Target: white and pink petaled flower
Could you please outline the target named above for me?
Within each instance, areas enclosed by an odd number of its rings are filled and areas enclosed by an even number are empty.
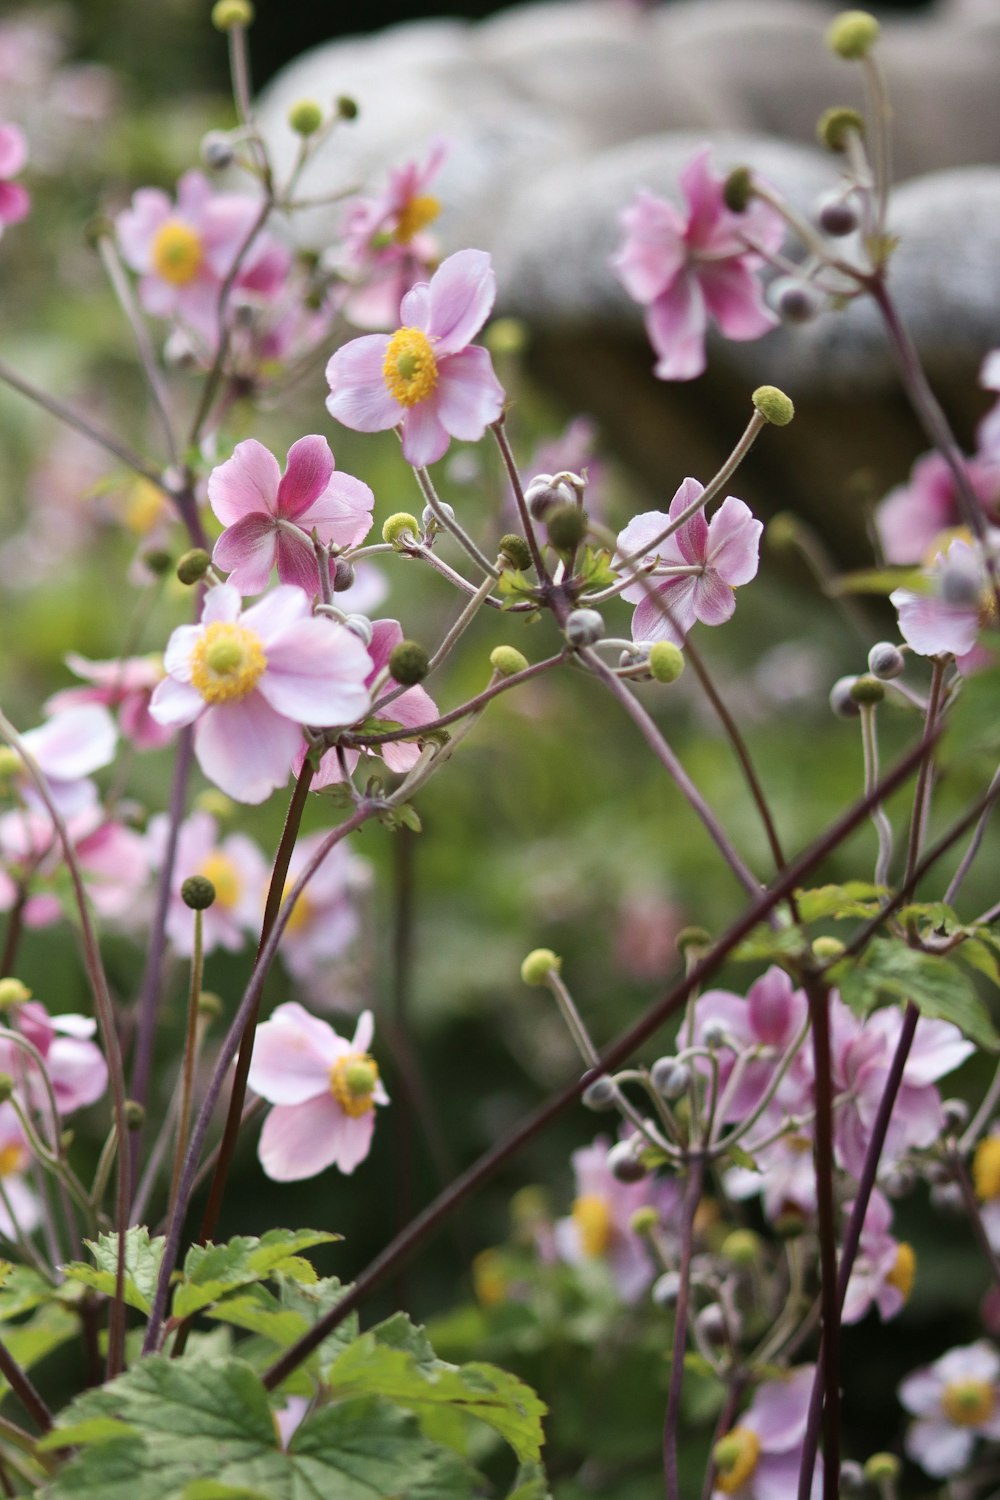
[[[215,817],[199,809],[180,824],[165,929],[176,953],[189,957],[193,952],[194,916],[181,897],[181,887],[187,878],[200,875],[210,880],[216,892],[212,905],[202,912],[202,940],[205,953],[221,948],[233,952],[242,951],[251,933],[259,933],[269,870],[263,853],[251,838],[237,832],[221,838]],[[151,820],[147,839],[156,865],[162,865],[168,830],[168,820],[163,814]]]
[[[889,1232],[892,1218],[891,1208],[885,1196],[876,1189],[872,1193],[861,1233],[858,1253],[853,1265],[843,1306],[842,1319],[845,1324],[852,1324],[861,1320],[874,1304],[883,1322],[897,1316],[908,1301],[915,1275],[916,1259],[912,1247],[906,1242],[897,1241]],[[853,1205],[848,1204],[845,1209],[849,1212]]]
[[[703,1044],[706,1026],[725,1026],[726,1042],[718,1051],[719,1118],[726,1120],[745,1119],[757,1108],[774,1081],[777,1065],[798,1037],[802,1036],[809,1009],[804,992],[794,989],[786,971],[772,965],[751,987],[746,998],[721,990],[706,991],[697,1002],[695,1039]],[[789,1114],[809,1110],[808,1082],[795,1059],[778,1085],[777,1098]]]
[[[757,274],[766,257],[779,251],[785,232],[783,221],[774,209],[757,199],[741,214],[730,212],[723,200],[724,178],[711,173],[707,146],[689,162],[680,175],[680,185],[687,203],[686,216],[670,202],[642,190],[620,218],[626,237],[611,263],[630,296],[645,308],[645,326],[657,357],[655,375],[666,380],[690,380],[705,371],[705,338],[710,318],[725,336],[735,341],[755,340],[776,325],[777,318],[765,305]]]
[[[226,528],[214,547],[213,563],[230,574],[229,582],[247,596],[265,590],[274,567],[282,584],[295,585],[313,597],[321,591],[318,564],[311,536],[314,531],[320,543],[343,549],[358,544],[370,530],[374,495],[367,485],[350,475],[335,472],[335,459],[324,437],[313,435],[298,440],[289,451],[284,475],[269,450],[252,438],[238,444],[231,458],[214,469],[208,480],[208,495],[213,511]]]
[[[403,453],[409,463],[420,468],[443,457],[451,438],[476,442],[503,411],[504,393],[495,376],[488,350],[470,343],[493,309],[496,287],[489,255],[479,250],[463,250],[445,259],[429,282],[416,284],[404,297],[400,309],[401,327],[392,335],[371,333],[336,350],[326,369],[331,392],[326,404],[332,416],[354,431],[373,432],[400,427]]]
[[[372,666],[367,652],[355,635],[331,619],[312,615],[307,595],[292,585],[281,586],[244,612],[238,590],[227,583],[208,590],[200,625],[176,628],[167,647],[164,660],[167,676],[154,693],[150,711],[160,724],[195,724],[195,751],[203,773],[218,787],[239,802],[258,803],[285,782],[302,743],[301,725],[348,726],[367,712],[370,698],[364,682]]]
[[[162,657],[153,655],[95,662],[72,652],[65,657],[68,668],[90,685],[63,689],[53,695],[46,704],[46,713],[55,714],[82,704],[95,703],[118,709],[118,721],[122,734],[139,749],[157,749],[170,742],[176,732],[172,727],[159,724],[149,714],[149,705],[154,691],[164,676]]]
[[[796,1367],[785,1379],[769,1381],[759,1387],[750,1406],[738,1423],[716,1443],[712,1453],[717,1477],[711,1500],[789,1500],[797,1494],[802,1444],[805,1434],[815,1366]],[[822,1478],[814,1472],[811,1490],[813,1500],[819,1499]]]
[[[902,1381],[898,1394],[902,1405],[919,1419],[909,1427],[905,1441],[906,1453],[929,1474],[940,1479],[963,1471],[969,1463],[977,1437],[1000,1440],[1000,1358],[992,1345],[982,1339],[969,1346],[953,1349],[929,1366],[914,1372]]]
[[[90,778],[91,773],[110,764],[116,752],[118,735],[114,722],[106,708],[98,704],[86,704],[64,709],[39,726],[22,735],[22,743],[44,776],[53,803],[65,818],[92,810],[97,804],[97,790]],[[44,805],[26,769],[21,766],[16,772],[22,793],[29,806],[44,813]]]
[[[30,1233],[41,1222],[41,1211],[37,1197],[24,1178],[32,1162],[32,1155],[23,1129],[12,1104],[8,1101],[0,1104],[0,1175],[6,1202],[0,1201],[0,1236],[15,1243],[20,1234]]]
[[[330,850],[298,898],[282,936],[280,952],[287,969],[295,978],[305,981],[316,979],[324,964],[342,956],[357,934],[359,926],[357,897],[370,886],[371,870],[367,862],[349,850],[344,840]],[[326,832],[318,832],[298,841],[293,849],[286,882],[286,891],[290,889],[328,836]]]
[[[102,1053],[92,1039],[96,1031],[96,1021],[78,1014],[51,1015],[40,1002],[29,1000],[15,1011],[14,1027],[40,1053],[60,1118],[93,1103],[105,1093],[108,1080],[108,1068]],[[10,1074],[35,1109],[46,1111],[48,1097],[35,1060],[22,1048],[8,1038],[0,1035],[0,1071]]]
[[[12,180],[23,170],[28,155],[27,144],[23,133],[17,125],[0,121],[0,235],[5,226],[15,224],[23,220],[30,210],[30,196],[22,185]]]
[[[743,501],[728,495],[709,522],[700,509],[663,541],[656,541],[665,528],[698,501],[705,488],[692,478],[686,478],[673,497],[667,514],[655,511],[636,516],[618,536],[616,566],[621,567],[621,558],[635,556],[634,570],[652,565],[648,586],[638,582],[621,591],[623,599],[638,604],[632,622],[632,637],[637,641],[667,640],[680,645],[696,621],[717,626],[730,619],[735,609],[735,587],[748,583],[756,576],[762,523],[756,520]]]
[[[946,551],[938,554],[926,572],[928,592],[918,592],[904,588],[893,591],[889,600],[897,609],[900,633],[914,651],[922,656],[954,655],[962,672],[974,669],[981,657],[976,647],[980,630],[994,620],[996,610],[992,587],[977,550],[958,537],[951,542]]]
[[[126,921],[136,915],[136,902],[150,872],[146,840],[138,833],[108,816],[96,801],[67,818],[67,829],[89,898],[98,914],[109,920]],[[47,926],[63,918],[63,905],[55,888],[65,864],[61,842],[47,813],[30,808],[8,812],[0,818],[0,853],[7,870],[0,872],[0,910],[9,910],[23,889],[25,893],[23,913],[24,924],[32,929]]]
[[[259,1159],[266,1174],[276,1181],[295,1181],[312,1177],[334,1165],[345,1174],[351,1173],[369,1152],[375,1123],[374,1106],[389,1103],[374,1060],[369,1053],[375,1027],[370,1010],[361,1014],[350,1043],[326,1023],[293,1002],[279,1006],[268,1021],[258,1027],[249,1077],[249,1087],[274,1106],[264,1123],[259,1144]]]
[[[934,451],[923,455],[914,462],[908,481],[892,489],[876,508],[874,520],[886,561],[893,564],[910,565],[923,563],[954,529],[965,523],[951,467],[942,455]],[[961,461],[968,482],[988,521],[996,522],[1000,500],[1000,447],[999,443],[993,450]]]

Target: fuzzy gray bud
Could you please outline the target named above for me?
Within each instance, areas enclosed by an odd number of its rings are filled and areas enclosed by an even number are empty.
[[[844,198],[838,194],[834,193],[824,197],[819,204],[817,218],[820,227],[827,235],[837,238],[845,236],[858,229],[859,219],[856,209],[849,199]]]
[[[795,277],[779,277],[769,289],[769,302],[783,322],[793,324],[803,324],[812,320],[822,308],[822,298],[813,287]]]
[[[571,611],[566,620],[564,629],[565,637],[568,643],[575,648],[592,645],[603,637],[605,630],[604,620],[600,613],[594,609],[581,608]]]
[[[607,1158],[607,1167],[616,1180],[625,1183],[640,1182],[647,1174],[647,1170],[636,1153],[636,1149],[631,1141],[620,1141],[610,1148]]]
[[[223,171],[232,165],[235,155],[234,145],[228,133],[220,130],[211,130],[205,134],[200,143],[200,155],[203,166],[212,171]]]
[[[906,663],[902,652],[894,643],[883,641],[875,644],[871,649],[868,656],[868,665],[870,673],[875,677],[883,681],[895,679],[903,673]]]
[[[586,1108],[596,1112],[606,1111],[614,1108],[617,1095],[617,1090],[612,1079],[606,1075],[602,1075],[591,1082],[584,1091],[582,1097],[582,1102]]]
[[[343,592],[352,587],[355,581],[355,569],[351,562],[343,558],[336,559],[332,585],[334,592]]]
[[[838,717],[848,719],[860,716],[860,706],[852,695],[857,676],[843,676],[836,681],[830,691],[829,700],[831,709]]]
[[[664,1056],[658,1059],[653,1065],[650,1076],[653,1087],[663,1098],[672,1101],[682,1096],[687,1090],[691,1081],[691,1073],[687,1065],[678,1061],[675,1057]]]

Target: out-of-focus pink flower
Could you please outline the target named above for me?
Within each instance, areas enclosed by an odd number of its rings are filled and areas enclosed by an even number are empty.
[[[348,726],[367,712],[370,697],[364,682],[372,666],[367,652],[354,634],[328,618],[311,616],[308,596],[292,585],[281,586],[244,612],[238,590],[226,583],[208,591],[200,625],[176,628],[167,646],[164,663],[168,675],[154,692],[150,712],[160,724],[195,724],[195,751],[203,773],[234,800],[259,803],[285,782],[302,741],[301,725]]]
[[[414,466],[424,466],[443,457],[451,437],[475,442],[501,414],[505,395],[495,376],[488,350],[470,343],[488,317],[495,299],[495,277],[488,253],[466,249],[446,258],[429,282],[416,284],[403,299],[399,312],[403,325],[393,335],[372,334],[353,341],[335,352],[326,369],[331,392],[326,404],[332,416],[353,430],[372,432],[401,427],[403,456]]]
[[[742,1140],[740,1145],[754,1158],[756,1169],[732,1167],[725,1174],[726,1193],[739,1201],[760,1196],[766,1216],[772,1223],[788,1215],[805,1218],[815,1213],[817,1200],[812,1136],[804,1128],[792,1129],[787,1125],[784,1109],[770,1106],[762,1115],[752,1135]],[[758,1150],[754,1139],[768,1140],[780,1129],[783,1133]]]
[[[423,164],[411,160],[390,173],[386,188],[379,196],[354,199],[347,207],[338,267],[354,284],[344,305],[345,316],[356,326],[375,330],[393,326],[403,296],[434,269],[440,254],[437,240],[424,231],[440,215],[440,201],[428,191],[449,152],[448,142],[436,140]]]
[[[140,275],[139,294],[144,309],[157,317],[179,319],[213,350],[218,340],[218,304],[221,287],[233,266],[261,209],[259,200],[249,195],[218,193],[201,172],[189,171],[179,179],[176,204],[161,189],[139,189],[129,208],[117,216],[116,230],[125,262]],[[290,268],[291,254],[264,233],[257,234],[234,281],[234,292],[268,298],[278,294]]]
[[[631,1229],[631,1218],[637,1209],[648,1205],[656,1207],[667,1227],[679,1208],[680,1195],[676,1182],[666,1179],[624,1183],[615,1178],[608,1166],[609,1139],[598,1136],[591,1145],[575,1151],[571,1159],[575,1177],[576,1193],[570,1216],[555,1223],[555,1251],[568,1264],[577,1265],[596,1260],[606,1262],[623,1302],[635,1302],[651,1283],[657,1271],[643,1238]]]
[[[872,1193],[862,1229],[858,1253],[851,1271],[842,1314],[843,1323],[850,1324],[860,1321],[874,1303],[883,1322],[897,1315],[908,1301],[915,1275],[916,1261],[912,1247],[906,1242],[899,1242],[890,1233],[892,1214],[888,1200],[876,1188]]]
[[[361,1014],[351,1043],[330,1026],[294,1002],[278,1006],[270,1020],[258,1027],[249,1077],[250,1088],[274,1105],[261,1131],[258,1155],[266,1175],[277,1181],[293,1181],[312,1177],[334,1164],[347,1175],[368,1155],[375,1123],[374,1106],[389,1103],[374,1060],[369,1054],[374,1028],[370,1010]]]
[[[980,422],[976,432],[977,446],[981,453],[988,458],[1000,459],[1000,401],[998,401]],[[987,353],[980,370],[979,383],[984,389],[1000,394],[1000,349]]]
[[[334,846],[315,872],[297,902],[282,936],[281,955],[290,974],[303,981],[315,978],[323,964],[342,955],[356,936],[359,924],[355,897],[370,884],[371,872],[368,862],[351,852],[344,841]],[[292,886],[328,835],[322,831],[296,842],[289,864],[286,891]]]
[[[122,734],[139,749],[155,749],[169,743],[176,731],[171,727],[159,724],[149,714],[149,704],[154,690],[164,676],[162,656],[157,655],[94,661],[72,652],[66,655],[66,662],[72,672],[92,685],[61,690],[52,696],[45,705],[46,712],[52,715],[85,703],[98,703],[118,710],[118,721]]]
[[[901,1382],[898,1393],[902,1405],[919,1419],[907,1430],[905,1452],[930,1475],[941,1478],[961,1472],[970,1461],[976,1437],[1000,1439],[1000,1358],[992,1345],[982,1339],[971,1345],[951,1350],[931,1365],[915,1371]]]
[[[925,656],[954,654],[962,671],[977,664],[976,642],[981,628],[990,621],[995,610],[991,587],[976,550],[960,537],[951,542],[946,551],[938,554],[926,571],[927,593],[903,588],[893,591],[889,600],[897,609],[900,633],[915,652]]]
[[[709,147],[698,152],[681,173],[680,185],[687,203],[686,217],[671,203],[643,190],[620,216],[626,238],[611,264],[631,297],[645,308],[645,325],[657,357],[655,375],[666,380],[691,380],[705,369],[705,338],[710,318],[728,339],[739,341],[756,339],[776,325],[777,317],[766,307],[756,273],[765,260],[755,247],[769,255],[778,251],[784,238],[784,223],[775,210],[757,199],[742,215],[727,210],[723,198],[724,179],[709,169]]]
[[[10,123],[0,123],[0,234],[4,227],[22,221],[30,210],[30,196],[22,185],[11,180],[21,172],[27,160],[28,150],[24,134],[17,125]]]
[[[321,543],[345,548],[358,544],[370,529],[374,498],[368,485],[350,475],[335,472],[335,459],[325,438],[315,435],[299,439],[289,450],[284,475],[269,450],[252,438],[238,444],[231,458],[214,469],[208,480],[208,497],[216,515],[226,528],[214,547],[213,562],[230,575],[229,581],[245,595],[261,593],[268,585],[272,568],[276,566],[280,583],[298,586],[313,598],[320,590],[319,568],[310,534],[315,531]]]
[[[165,931],[177,953],[189,957],[193,950],[194,918],[180,895],[184,880],[197,874],[210,880],[215,888],[215,902],[201,913],[204,952],[220,948],[235,952],[243,949],[250,934],[259,932],[269,870],[264,855],[255,842],[239,832],[221,838],[216,819],[207,811],[197,810],[180,824]],[[151,819],[147,835],[154,866],[161,866],[169,824],[164,814]]]
[[[135,916],[137,896],[144,886],[150,866],[145,840],[137,832],[107,817],[97,801],[67,818],[67,828],[92,904],[102,917],[113,920]],[[9,812],[0,817],[0,855],[19,880],[0,887],[0,909],[8,910],[16,898],[20,883],[29,889],[23,915],[26,926],[34,928],[47,926],[63,918],[63,905],[52,887],[64,866],[62,845],[46,812],[28,809]]]
[[[105,707],[96,703],[67,708],[22,736],[23,743],[42,771],[56,807],[66,818],[95,807],[97,799],[96,787],[89,779],[91,773],[108,765],[114,758],[118,737],[114,722]],[[29,806],[44,812],[44,807],[24,769],[18,774],[22,793]]]
[[[684,923],[681,909],[665,890],[646,882],[626,890],[616,908],[610,915],[614,939],[616,961],[631,978],[643,981],[660,979],[671,969],[676,960],[676,939]]]
[[[92,1039],[96,1031],[96,1022],[91,1018],[76,1014],[50,1015],[42,1003],[31,1000],[18,1008],[15,1014],[15,1027],[37,1050],[42,1057],[60,1116],[65,1116],[96,1101],[105,1093],[109,1070],[102,1053]],[[6,1072],[22,1087],[33,1106],[45,1111],[47,1095],[36,1064],[27,1053],[5,1037],[0,1037],[0,1071]]]
[[[744,1119],[756,1108],[773,1081],[776,1067],[804,1026],[809,1010],[804,992],[794,989],[787,973],[774,965],[751,986],[746,999],[722,990],[707,991],[697,1000],[695,1039],[703,1044],[706,1026],[722,1024],[726,1028],[727,1044],[718,1049],[719,1106],[726,1120]],[[778,1086],[777,1100],[789,1114],[808,1109],[807,1082],[793,1064]]]
[[[0,1179],[3,1183],[7,1204],[0,1202],[0,1236],[15,1242],[19,1233],[30,1233],[42,1221],[37,1197],[23,1178],[33,1159],[21,1124],[11,1103],[5,1102],[0,1105]]]
[[[719,1477],[712,1494],[714,1500],[787,1500],[797,1493],[802,1444],[805,1433],[815,1367],[810,1365],[796,1368],[784,1379],[769,1381],[759,1387],[750,1406],[737,1425],[720,1439],[712,1451]],[[811,1492],[813,1500],[818,1500],[821,1488],[821,1477],[814,1473]]]
[[[632,622],[633,639],[640,641],[668,640],[680,645],[696,621],[715,626],[729,620],[735,609],[734,587],[750,582],[756,576],[762,523],[754,519],[745,502],[728,495],[708,523],[701,509],[664,541],[645,552],[667,525],[691,506],[705,488],[692,478],[686,478],[674,496],[667,513],[655,511],[637,515],[617,537],[617,559],[637,554],[633,569],[640,569],[643,561],[656,564],[650,579],[665,608],[661,608],[640,582],[622,590],[622,598],[638,604]]]
[[[892,489],[875,510],[875,524],[886,561],[893,564],[918,564],[927,560],[943,539],[941,535],[965,523],[951,469],[942,455],[935,451],[923,455],[914,462],[908,482]],[[996,521],[1000,499],[1000,455],[1000,451],[962,461],[970,485],[988,520]]]

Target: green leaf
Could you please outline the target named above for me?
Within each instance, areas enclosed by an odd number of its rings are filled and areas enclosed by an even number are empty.
[[[7,1327],[4,1333],[4,1342],[9,1352],[22,1367],[28,1369],[51,1353],[79,1335],[80,1325],[78,1317],[66,1307],[54,1302],[42,1306],[24,1323]],[[0,1394],[7,1393],[7,1382],[0,1377]]]
[[[902,588],[918,593],[929,593],[930,586],[926,573],[922,568],[905,567],[861,570],[842,575],[835,581],[835,592],[840,594],[867,593],[889,596],[895,589]]]
[[[759,924],[733,950],[732,956],[735,960],[753,962],[779,960],[784,957],[799,955],[803,950],[803,939],[798,930],[788,927],[773,929],[765,924]]]
[[[584,551],[582,560],[577,567],[578,576],[583,586],[588,589],[602,589],[610,586],[617,581],[617,576],[610,564],[611,555],[606,549],[596,549],[588,545]]]
[[[261,1490],[224,1484],[212,1479],[207,1480],[196,1480],[186,1486],[182,1493],[182,1500],[269,1500],[269,1496]]]
[[[833,884],[796,892],[796,899],[802,921],[806,924],[829,918],[840,919],[851,917],[864,918],[874,915],[878,911],[887,892],[884,887],[858,881],[837,885]]]
[[[737,1144],[729,1147],[726,1155],[733,1165],[755,1172],[759,1172],[760,1168],[752,1155]]]
[[[274,1229],[260,1237],[237,1237],[223,1245],[193,1245],[186,1256],[182,1281],[175,1293],[172,1311],[174,1317],[185,1317],[210,1305],[232,1291],[259,1282],[280,1271],[285,1263],[290,1263],[294,1276],[299,1251],[341,1239],[340,1235],[310,1230],[292,1231]]]
[[[497,591],[504,599],[503,608],[508,609],[512,604],[527,600],[534,600],[538,598],[536,587],[522,571],[504,569],[497,582]]]
[[[127,1304],[147,1316],[150,1312],[163,1252],[164,1239],[161,1235],[151,1240],[147,1227],[139,1226],[126,1232],[124,1298]],[[72,1262],[62,1268],[66,1277],[112,1297],[116,1287],[118,1237],[116,1232],[99,1236],[97,1241],[83,1241],[94,1257],[95,1267],[79,1262]]]
[[[550,1493],[545,1474],[540,1467],[534,1464],[521,1465],[515,1480],[515,1487],[510,1492],[506,1500],[550,1500]]]
[[[842,997],[857,1015],[864,1017],[882,1000],[913,1002],[925,1016],[952,1022],[972,1041],[989,1050],[996,1050],[1000,1042],[986,1009],[966,974],[949,958],[912,949],[899,939],[880,938],[872,941],[862,958],[839,981]]]
[[[0,1286],[0,1323],[19,1317],[43,1304],[60,1296],[60,1291],[31,1267],[3,1262],[3,1280]]]

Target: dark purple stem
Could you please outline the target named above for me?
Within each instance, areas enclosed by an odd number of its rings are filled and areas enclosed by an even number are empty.
[[[681,1248],[678,1289],[674,1313],[675,1319],[671,1366],[663,1433],[663,1463],[666,1500],[680,1500],[677,1445],[688,1326],[688,1308],[690,1297],[690,1276],[694,1236],[694,1221],[701,1197],[704,1162],[702,1155],[690,1157],[680,1228]]]

